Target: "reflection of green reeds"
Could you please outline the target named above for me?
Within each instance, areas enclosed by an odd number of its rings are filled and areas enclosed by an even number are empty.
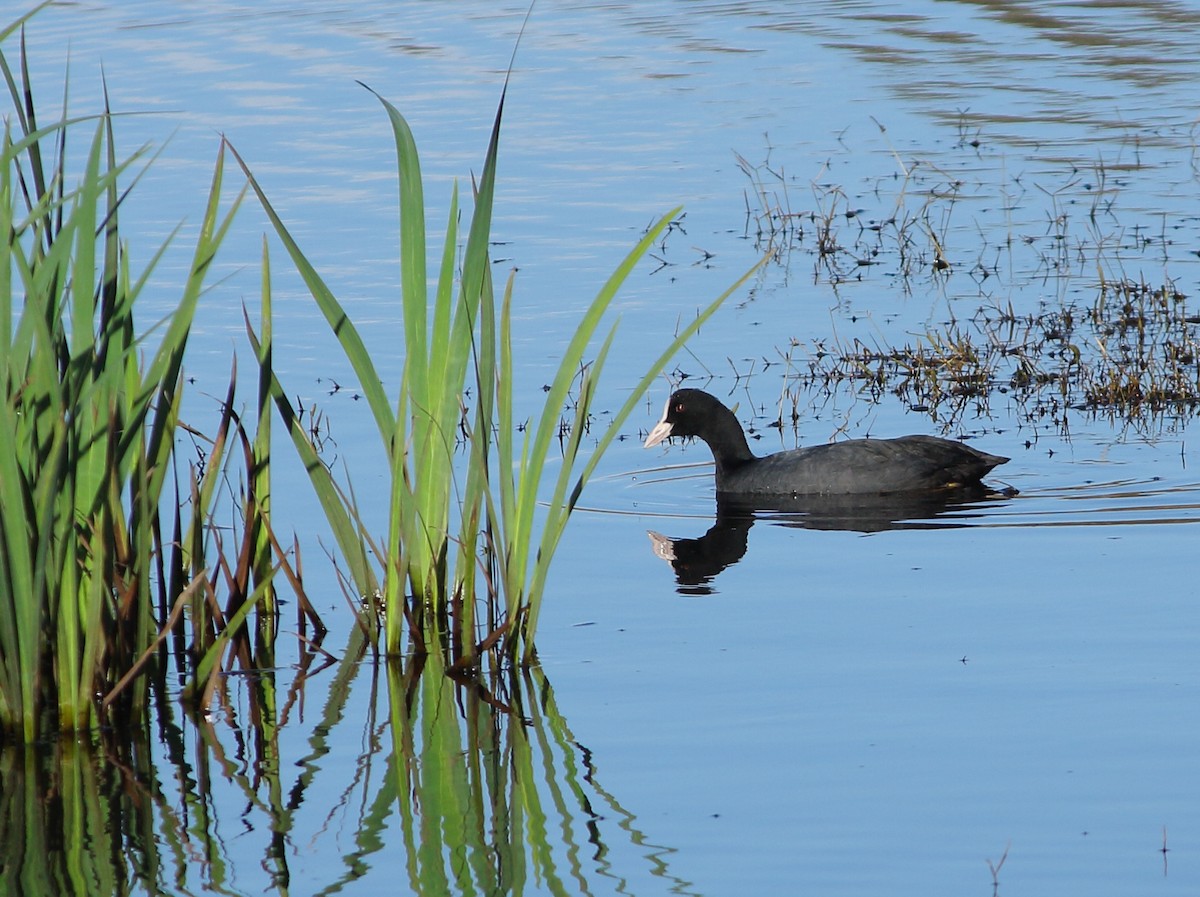
[[[405,851],[409,888],[416,894],[472,893],[518,894],[533,890],[559,895],[595,893],[606,878],[627,884],[638,873],[668,881],[672,892],[689,893],[685,882],[673,876],[665,859],[671,850],[650,845],[637,827],[635,818],[599,787],[594,767],[557,708],[550,685],[538,667],[490,678],[492,689],[479,682],[465,691],[446,676],[439,653],[433,652],[423,669],[411,666],[402,673],[397,662],[388,661],[397,807],[403,843],[391,845]],[[632,865],[626,852],[631,851],[639,857]]]
[[[112,765],[97,761],[88,745],[62,739],[52,751],[9,749],[0,753],[0,836],[5,846],[0,865],[0,891],[8,894],[53,895],[116,894],[126,892],[124,864],[119,835],[114,845],[109,826],[121,817],[121,809],[113,798]]]
[[[364,640],[356,632],[330,677],[296,676],[283,707],[271,707],[270,677],[229,677],[213,713],[177,715],[177,707],[165,701],[153,722],[129,728],[100,748],[86,740],[62,739],[47,747],[0,749],[0,893],[84,897],[95,894],[276,893],[335,894],[350,890],[428,894],[574,894],[658,891],[692,893],[671,868],[671,849],[650,844],[635,817],[602,787],[595,758],[572,732],[545,677],[537,667],[483,677],[466,688],[447,675],[441,652],[430,652],[424,664],[363,660]]]
[[[404,325],[404,374],[394,406],[354,323],[289,233],[248,168],[247,175],[292,260],[340,342],[375,419],[390,467],[389,532],[382,547],[370,542],[356,508],[322,464],[278,381],[271,390],[324,508],[350,572],[351,582],[370,609],[381,599],[386,650],[395,655],[405,650],[403,622],[407,619],[411,643],[420,650],[443,648],[459,667],[475,666],[480,648],[499,642],[505,654],[529,661],[548,567],[577,499],[603,453],[671,357],[745,278],[701,311],[652,364],[587,453],[583,444],[598,378],[613,343],[615,326],[607,331],[593,361],[584,360],[620,286],[676,214],[662,217],[623,261],[586,310],[562,357],[536,425],[526,428],[516,419],[511,341],[512,277],[496,309],[488,252],[503,97],[496,116],[482,172],[474,191],[474,210],[459,257],[459,192],[453,192],[433,295],[427,286],[425,210],[418,153],[410,127],[395,107],[380,97],[394,131],[399,173],[401,301]],[[563,456],[539,530],[536,511],[545,494],[544,476],[572,394],[575,406],[561,448]],[[480,579],[495,627],[475,619],[476,589]],[[455,453],[461,449],[466,481],[457,482]],[[482,557],[497,575],[479,576]],[[374,554],[384,564],[379,576],[369,559]]]

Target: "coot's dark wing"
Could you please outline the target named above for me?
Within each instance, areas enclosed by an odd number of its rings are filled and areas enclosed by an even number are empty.
[[[730,494],[809,494],[906,492],[977,484],[991,469],[1009,459],[983,452],[957,442],[929,436],[908,436],[895,439],[861,439],[777,453],[724,472],[718,471],[718,492]]]

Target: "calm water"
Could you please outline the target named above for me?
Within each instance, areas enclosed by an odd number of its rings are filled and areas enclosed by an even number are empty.
[[[680,574],[656,554],[647,532],[698,541],[715,525],[712,486],[702,446],[642,452],[636,429],[652,425],[668,389],[665,382],[611,453],[567,534],[538,636],[554,706],[524,697],[545,817],[526,828],[552,859],[530,862],[518,893],[992,894],[996,862],[1000,893],[1193,894],[1200,885],[1200,733],[1193,716],[1200,691],[1195,543],[1200,504],[1196,427],[1190,420],[1106,421],[1069,408],[1039,415],[1000,393],[955,415],[917,411],[903,397],[803,388],[799,375],[820,346],[895,346],[1008,305],[1027,316],[1094,301],[1099,279],[1171,283],[1193,303],[1200,294],[1196,85],[1200,80],[1200,7],[1181,3],[918,2],[746,3],[541,4],[520,45],[506,109],[496,227],[498,270],[518,268],[520,378],[532,412],[579,312],[652,218],[682,203],[687,217],[621,297],[621,334],[604,385],[611,408],[673,329],[758,259],[755,195],[739,155],[807,230],[705,329],[675,370],[734,402],[764,451],[844,434],[960,433],[1013,460],[996,474],[1021,494],[965,508],[910,511],[905,526],[812,527],[813,520],[771,516],[715,534],[723,553],[712,566]],[[495,4],[96,2],[65,3],[37,17],[28,36],[42,97],[57,98],[68,49],[75,109],[95,109],[101,62],[115,110],[149,113],[120,121],[125,147],[170,140],[129,210],[148,246],[182,220],[196,222],[221,132],[246,156],[311,256],[363,324],[385,379],[399,379],[393,164],[387,121],[358,79],[385,94],[410,118],[423,151],[432,221],[443,215],[452,180],[476,172],[524,6]],[[295,686],[289,669],[275,677],[289,701],[277,761],[286,798],[264,793],[260,754],[244,735],[244,684],[208,731],[165,727],[148,768],[160,817],[133,854],[160,853],[165,893],[404,893],[414,885],[415,846],[455,841],[451,821],[413,834],[394,807],[386,681],[367,663],[329,667]],[[362,496],[383,479],[372,427],[311,299],[280,270],[276,354],[283,379],[330,415],[338,450]],[[241,302],[256,298],[262,217],[247,206],[204,310],[192,360],[195,416],[208,414],[241,337]],[[350,619],[308,524],[316,510],[303,486],[280,490],[287,525],[312,540],[305,567],[340,658]],[[874,246],[873,223],[908,220],[919,262],[907,268],[897,243],[883,243],[876,265],[824,264],[810,234],[828,216],[844,245]],[[169,308],[188,242],[167,258],[150,300]],[[930,228],[953,268],[932,273]],[[768,426],[794,402],[803,414],[794,427]],[[488,892],[482,878],[466,877],[447,892]]]

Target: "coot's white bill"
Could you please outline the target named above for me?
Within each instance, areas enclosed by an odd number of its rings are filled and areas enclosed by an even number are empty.
[[[673,426],[667,419],[670,407],[670,400],[669,398],[664,408],[663,417],[655,426],[651,431],[644,443],[645,448],[656,446],[671,435]]]

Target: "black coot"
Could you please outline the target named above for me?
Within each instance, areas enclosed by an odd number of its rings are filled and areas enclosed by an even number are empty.
[[[750,451],[744,432],[735,415],[716,398],[697,389],[680,389],[670,396],[663,417],[644,442],[649,448],[671,437],[696,437],[706,442],[716,461],[716,492],[728,495],[795,495],[897,493],[979,486],[982,476],[1010,459],[986,453],[954,441],[926,435],[914,435],[891,439],[858,439],[782,452],[759,458]]]

